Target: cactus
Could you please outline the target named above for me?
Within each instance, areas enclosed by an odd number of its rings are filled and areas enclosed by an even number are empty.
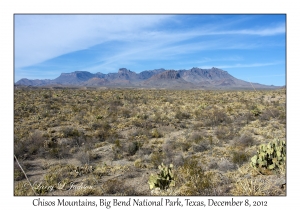
[[[175,186],[175,183],[173,169],[173,165],[171,164],[168,166],[164,166],[163,162],[158,168],[160,169],[160,172],[157,174],[151,174],[149,178],[148,182],[150,189],[152,189],[156,187],[158,187],[163,190],[169,188],[167,187],[171,187]]]
[[[257,154],[252,157],[250,165],[254,168],[256,168],[260,171],[264,170],[265,169],[273,170],[277,169],[281,166],[284,166],[286,162],[286,145],[285,141],[282,141],[277,139],[273,141],[268,143],[269,144],[264,144],[260,145],[257,151]]]

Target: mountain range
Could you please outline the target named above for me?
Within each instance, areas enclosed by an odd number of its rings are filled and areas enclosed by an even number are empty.
[[[151,88],[180,89],[254,89],[252,88],[261,89],[265,89],[280,88],[277,86],[260,84],[247,82],[236,78],[231,75],[226,71],[213,67],[210,69],[203,69],[195,67],[189,70],[170,70],[162,69],[148,70],[136,73],[125,68],[120,68],[118,72],[105,74],[99,72],[94,74],[86,71],[77,71],[69,73],[63,73],[57,78],[52,80],[48,79],[38,80],[40,79],[31,80],[24,78],[16,82],[15,85],[20,86],[38,86],[78,87],[128,87]]]

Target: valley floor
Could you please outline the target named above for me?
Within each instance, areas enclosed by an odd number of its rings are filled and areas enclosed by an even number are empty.
[[[286,141],[286,89],[253,91],[165,90],[109,89],[98,90],[94,89],[41,89],[17,88],[14,94],[14,154],[16,158],[14,164],[14,195],[135,195],[208,195],[217,196],[228,195],[232,196],[263,195],[286,195],[286,175],[285,166],[271,170],[262,171],[250,166],[251,158],[255,155],[259,145],[278,139]],[[173,164],[173,169],[175,186],[164,189],[156,188],[150,190],[148,182],[150,175],[158,173],[160,163]],[[19,166],[22,167],[34,189],[33,191]]]

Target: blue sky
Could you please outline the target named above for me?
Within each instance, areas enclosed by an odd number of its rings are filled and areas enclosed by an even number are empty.
[[[161,68],[178,70],[183,69],[189,69],[193,67],[206,68],[216,67],[227,71],[236,78],[268,85],[285,85],[286,69],[286,15],[259,15],[255,14],[249,15],[193,15],[188,15],[18,15],[14,15],[15,49],[15,82],[22,78],[35,79],[55,79],[62,73],[77,71],[88,71],[92,73],[100,72],[105,73],[117,72],[119,68],[126,68],[136,72]]]

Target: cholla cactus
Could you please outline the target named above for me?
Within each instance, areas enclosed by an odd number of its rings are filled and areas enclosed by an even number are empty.
[[[271,170],[279,168],[281,166],[285,165],[286,161],[286,142],[281,140],[275,139],[277,140],[268,143],[267,145],[265,144],[260,145],[256,155],[251,158],[251,162],[250,165],[255,168],[258,168],[259,170],[263,169],[267,169]]]
[[[171,164],[168,166],[164,166],[163,162],[158,168],[160,169],[160,171],[159,173],[155,175],[151,174],[149,178],[148,182],[150,189],[152,189],[156,187],[158,187],[163,190],[168,188],[169,187],[175,186],[174,174],[172,168],[173,170],[173,165]]]

